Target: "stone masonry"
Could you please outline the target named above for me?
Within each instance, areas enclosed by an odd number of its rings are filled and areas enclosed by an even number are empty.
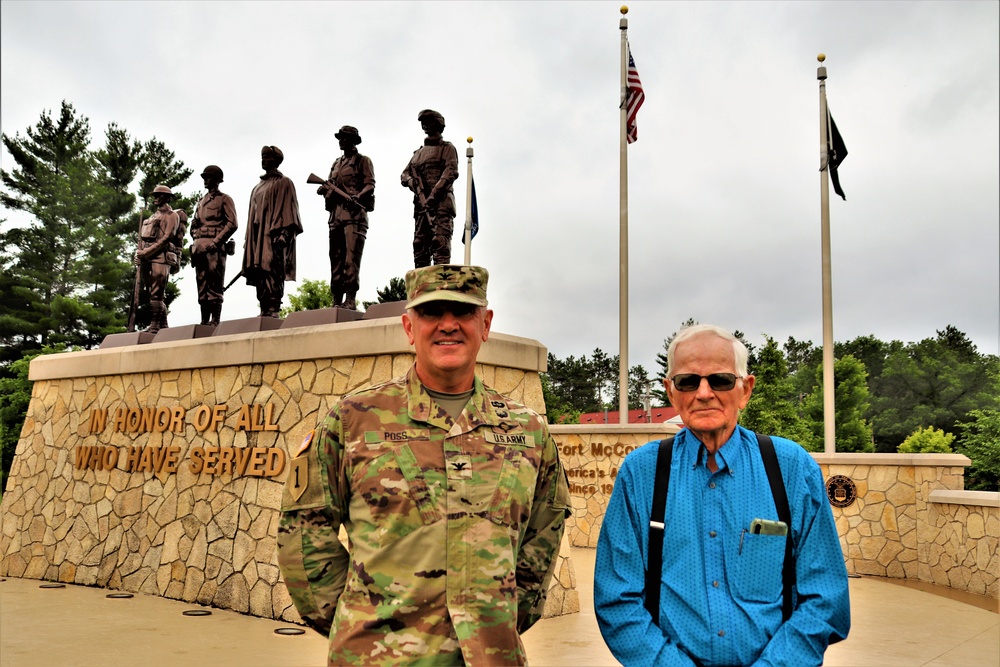
[[[845,508],[832,507],[848,571],[853,574],[924,581],[1000,600],[1000,493],[963,492],[963,468],[969,464],[969,458],[955,454],[817,454],[812,455],[819,463],[825,479],[838,474],[852,479],[858,498]],[[567,528],[570,542],[575,547],[596,547],[606,507],[623,457],[635,448],[676,431],[676,426],[661,424],[632,424],[628,425],[555,425],[551,427],[569,478],[574,511]]]
[[[373,321],[243,335],[42,357],[32,365],[33,394],[0,510],[0,574],[81,584],[155,595],[276,619],[300,621],[278,572],[275,552],[280,503],[288,455],[343,394],[404,374],[414,361],[399,324]],[[544,413],[538,370],[544,370],[545,349],[533,341],[493,333],[481,353],[477,372],[490,386]],[[563,544],[545,613],[552,616],[580,610],[567,540]],[[181,405],[184,416],[175,427],[132,432],[112,424],[118,408],[175,409]],[[229,469],[214,475],[196,471],[196,451],[262,452],[260,461],[242,459],[243,475]],[[216,428],[197,428],[199,406],[220,406]],[[109,417],[103,428],[95,428],[92,413],[106,410]],[[284,470],[271,476],[280,458]],[[139,452],[149,460],[145,470]]]

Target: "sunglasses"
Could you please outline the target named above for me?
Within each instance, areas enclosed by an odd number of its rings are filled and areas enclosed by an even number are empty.
[[[679,392],[690,392],[697,391],[700,387],[702,378],[707,380],[710,388],[714,391],[727,391],[731,390],[735,387],[737,376],[731,373],[715,373],[705,376],[688,373],[686,374],[678,374],[670,378],[674,386]]]
[[[463,302],[447,301],[432,301],[417,306],[413,309],[422,317],[432,319],[437,319],[443,317],[446,312],[450,312],[455,318],[461,318],[469,316],[475,313],[479,307],[473,304]]]

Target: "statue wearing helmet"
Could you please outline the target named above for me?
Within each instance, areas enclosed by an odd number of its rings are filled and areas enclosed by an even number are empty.
[[[401,176],[401,184],[413,192],[415,228],[413,246],[415,268],[436,264],[450,264],[451,246],[456,208],[452,185],[458,177],[458,154],[455,146],[441,137],[445,125],[444,116],[433,110],[425,109],[417,115],[426,136],[423,147],[416,150]]]
[[[238,228],[234,202],[230,196],[219,191],[219,185],[223,180],[223,170],[215,165],[208,165],[201,174],[207,192],[197,204],[191,226],[191,235],[194,241],[191,248],[192,260],[196,273],[198,300],[201,310],[201,324],[215,326],[219,324],[223,299],[226,264],[226,257],[235,253],[235,243],[229,239]]]

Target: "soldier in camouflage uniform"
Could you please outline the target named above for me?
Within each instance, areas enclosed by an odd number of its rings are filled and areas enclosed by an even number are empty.
[[[426,108],[417,115],[426,136],[423,147],[417,149],[401,175],[401,184],[413,192],[415,227],[413,244],[414,266],[420,268],[432,264],[446,264],[450,262],[451,246],[456,208],[452,185],[458,177],[458,154],[454,145],[442,138],[445,122],[442,114]]]
[[[417,357],[414,365],[404,377],[345,396],[303,443],[292,460],[282,502],[283,513],[278,536],[278,561],[291,597],[306,623],[330,637],[329,665],[510,665],[526,663],[520,635],[540,618],[561,540],[570,500],[567,480],[545,422],[538,414],[489,388],[475,374],[476,355],[488,335],[493,312],[486,308],[487,271],[478,267],[439,265],[406,273],[408,303],[402,324]],[[350,551],[337,539],[340,526],[346,527]]]

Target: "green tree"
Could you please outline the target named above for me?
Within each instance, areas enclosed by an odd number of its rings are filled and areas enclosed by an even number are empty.
[[[785,357],[792,388],[797,404],[801,405],[803,401],[812,391],[813,387],[821,382],[822,361],[823,353],[822,348],[813,345],[812,341],[798,341],[793,337],[789,336],[783,347]]]
[[[668,361],[667,352],[672,341],[680,330],[698,324],[693,318],[689,318],[681,324],[678,330],[674,332],[664,340],[662,351],[657,354],[655,359],[659,369],[656,378],[659,382],[659,387],[655,393],[663,406],[671,406],[663,384],[667,376],[668,368]]]
[[[2,172],[2,203],[12,210],[26,213],[30,219],[27,224],[7,225],[0,235],[0,266],[13,277],[9,282],[17,298],[0,302],[0,320],[17,326],[14,334],[8,334],[7,324],[0,325],[5,349],[3,360],[13,360],[24,352],[60,342],[85,348],[97,346],[107,334],[123,331],[136,270],[131,260],[138,238],[139,212],[135,210],[136,197],[128,191],[139,175],[140,193],[148,193],[143,184],[152,180],[176,187],[192,173],[156,138],[141,145],[113,122],[107,129],[103,148],[91,150],[89,120],[64,101],[57,116],[44,110],[36,126],[27,128],[25,135],[3,135],[3,141],[14,161],[14,169]],[[175,208],[190,209],[191,198],[177,197],[174,202]],[[168,303],[179,293],[177,285],[170,283],[166,299]],[[149,323],[140,311],[139,324]]]
[[[565,402],[553,389],[552,381],[547,373],[541,373],[540,378],[542,387],[543,397],[546,408],[546,418],[549,423],[579,423],[579,419],[581,412]]]
[[[395,277],[390,279],[389,283],[386,287],[376,290],[377,297],[377,301],[364,301],[362,304],[366,310],[371,306],[377,303],[389,303],[407,300],[405,282],[403,278]]]
[[[571,355],[565,359],[559,359],[549,352],[547,362],[547,370],[544,376],[549,385],[551,396],[555,406],[562,406],[564,412],[575,411],[581,413],[601,411],[603,407],[598,396],[598,388],[592,362],[584,355],[578,358]]]
[[[949,433],[957,432],[957,423],[975,410],[1000,408],[997,389],[997,357],[980,355],[966,335],[949,325],[942,331],[938,331],[937,336],[904,346],[891,346],[882,373],[872,384],[874,397],[870,413],[878,451],[894,451],[910,433],[921,427],[931,426]]]
[[[26,354],[9,365],[6,377],[0,377],[0,496],[5,486],[5,481],[13,460],[31,397],[32,383],[28,378],[30,362],[37,356],[65,351],[65,346],[48,347]]]
[[[851,355],[834,361],[835,407],[835,447],[838,452],[874,452],[872,440],[872,427],[864,418],[870,405],[870,401],[864,365]],[[824,395],[823,386],[820,382],[805,400],[804,405],[805,416],[810,420],[817,451],[822,450],[824,441]]]
[[[2,140],[16,164],[12,171],[2,170],[3,191],[0,200],[9,209],[29,214],[31,221],[25,226],[11,226],[0,234],[0,263],[17,278],[17,287],[31,294],[22,293],[17,306],[30,308],[19,312],[27,331],[11,343],[21,352],[59,343],[91,347],[97,345],[106,334],[119,330],[102,306],[113,301],[116,286],[101,263],[95,262],[92,253],[102,248],[105,242],[106,201],[111,191],[100,181],[99,164],[89,149],[90,133],[88,118],[78,115],[71,104],[63,102],[58,117],[45,110],[36,126],[26,130],[26,136],[4,134]],[[0,306],[0,315],[9,314],[5,303]]]
[[[965,488],[969,490],[1000,491],[1000,410],[995,409],[971,410],[968,420],[959,423],[961,436],[957,451],[971,458],[971,465],[965,471]]]
[[[658,399],[658,393],[655,389],[657,382],[649,376],[648,372],[641,364],[629,367],[627,397],[629,410],[644,409],[646,405],[646,393],[648,387],[649,393],[649,407],[657,407],[664,404]],[[604,374],[611,379],[606,382],[608,400],[602,405],[602,409],[613,410],[617,411],[619,407],[619,393],[620,381],[619,370],[620,356],[616,355],[612,357],[607,357],[608,370]],[[613,375],[609,375],[609,371],[613,371]],[[595,353],[601,351],[595,349]]]
[[[919,428],[906,438],[898,448],[898,452],[903,453],[952,453],[952,448],[951,444],[955,438],[953,434],[942,431],[933,427]]]
[[[756,367],[753,374],[755,378],[755,386],[747,406],[740,416],[740,424],[759,433],[778,435],[796,441],[809,451],[818,451],[817,443],[809,425],[800,414],[799,401],[787,369],[787,363],[784,355],[773,338],[766,336],[766,344],[759,352]]]
[[[649,401],[648,408],[657,407],[657,401],[653,391],[655,387],[655,380],[649,377],[648,371],[642,365],[636,365],[629,368],[628,383],[628,395],[629,409],[645,409],[647,406],[646,402],[647,390],[648,390]]]
[[[834,343],[835,357],[840,358],[851,355],[863,363],[868,374],[869,386],[872,390],[872,381],[876,379],[882,375],[885,363],[891,351],[903,346],[898,340],[887,344],[871,335],[865,335],[844,343]]]
[[[289,294],[289,306],[281,310],[280,315],[284,317],[293,312],[329,308],[333,306],[333,297],[327,280],[313,280],[305,279],[299,286],[296,292]]]
[[[598,401],[598,410],[608,409],[612,410],[617,409],[619,396],[619,355],[609,356],[599,348],[595,348],[591,355],[589,363],[593,380],[596,386]],[[588,413],[591,410],[583,410]],[[586,360],[586,356],[581,359]]]

